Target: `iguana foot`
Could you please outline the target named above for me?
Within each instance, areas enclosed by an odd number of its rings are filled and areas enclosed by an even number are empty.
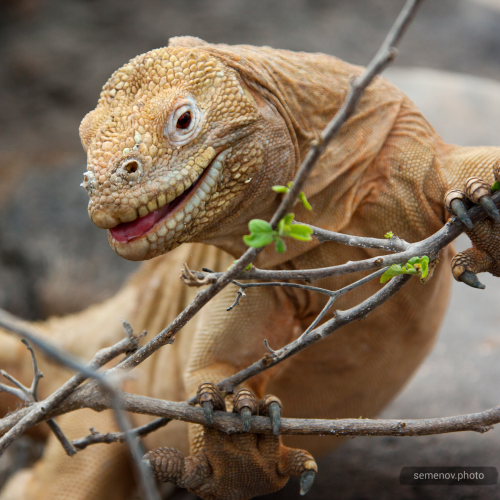
[[[486,182],[476,177],[470,177],[466,182],[463,191],[452,189],[445,194],[445,206],[448,212],[458,216],[467,228],[466,232],[472,243],[472,247],[456,255],[453,259],[451,265],[453,275],[455,279],[475,288],[483,289],[486,287],[477,279],[477,273],[489,272],[495,276],[500,276],[500,214],[491,197],[491,186]],[[480,204],[490,216],[473,225],[467,210],[474,204]],[[498,164],[494,168],[495,179],[500,182],[500,170]]]
[[[200,386],[197,393],[198,402],[203,407],[207,424],[204,428],[204,446],[201,451],[186,458],[177,450],[170,448],[160,448],[146,454],[144,458],[157,478],[165,482],[171,482],[192,492],[206,500],[226,499],[243,500],[274,492],[282,488],[292,475],[300,477],[301,491],[302,496],[312,487],[317,470],[317,465],[314,459],[308,452],[283,446],[279,434],[280,421],[282,405],[280,400],[274,396],[267,396],[258,403],[252,392],[246,389],[240,390],[233,398],[233,411],[241,416],[244,428],[249,429],[251,416],[259,414],[270,417],[274,435],[267,434],[243,433],[227,434],[208,426],[213,420],[213,411],[226,411],[223,395],[215,384],[205,383]]]

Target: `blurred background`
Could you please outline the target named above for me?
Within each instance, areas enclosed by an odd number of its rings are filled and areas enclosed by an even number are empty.
[[[277,48],[332,54],[359,65],[369,62],[403,5],[403,0],[127,0],[0,0],[0,306],[27,319],[43,319],[50,315],[72,313],[113,294],[137,265],[119,258],[109,249],[105,232],[94,227],[86,214],[87,195],[79,186],[86,161],[77,133],[81,118],[95,106],[102,86],[114,70],[136,55],[167,44],[170,36],[193,35],[215,43],[267,45]],[[500,0],[427,0],[400,46],[400,55],[386,76],[406,91],[447,141],[465,145],[500,145]],[[480,292],[455,283],[451,305],[438,344],[409,386],[382,415],[388,418],[422,418],[480,411],[500,404],[500,379],[499,284],[487,275],[482,278],[488,289]],[[320,474],[307,498],[314,499],[487,499],[500,497],[498,487],[411,487],[398,485],[401,466],[425,465],[500,466],[500,438],[494,430],[485,435],[465,434],[419,438],[356,438],[320,463]],[[31,456],[26,447],[0,461],[0,479]],[[298,484],[293,481],[272,499],[298,498]],[[180,490],[176,498],[195,498]],[[460,250],[468,245],[465,238],[459,241]]]

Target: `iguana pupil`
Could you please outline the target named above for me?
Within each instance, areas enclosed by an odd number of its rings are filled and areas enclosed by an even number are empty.
[[[178,119],[177,124],[177,128],[184,129],[188,128],[191,122],[191,114],[190,112],[186,112]]]

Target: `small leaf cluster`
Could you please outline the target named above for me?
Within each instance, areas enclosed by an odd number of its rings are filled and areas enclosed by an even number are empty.
[[[313,231],[309,226],[298,224],[292,224],[295,215],[291,213],[285,216],[278,224],[278,228],[274,230],[269,222],[258,219],[254,219],[250,221],[248,226],[251,234],[243,236],[244,241],[249,247],[259,248],[275,242],[276,246],[276,250],[280,253],[286,252],[286,245],[283,237],[290,237],[302,241],[308,241],[312,240],[311,235]]]
[[[293,185],[293,182],[289,182],[286,186],[277,185],[272,187],[273,191],[277,192],[275,193],[280,193],[287,194],[290,190]],[[312,207],[308,201],[304,193],[304,192],[301,191],[298,196],[300,200],[304,206],[307,210],[312,210]]]
[[[491,193],[495,193],[495,192],[500,190],[500,183],[499,181],[495,181],[491,188]]]
[[[394,237],[394,233],[391,231],[387,232],[384,236],[385,238],[390,239]]]
[[[385,283],[394,277],[399,275],[404,274],[418,275],[422,280],[427,277],[429,270],[429,259],[427,255],[422,257],[414,257],[408,261],[405,265],[394,264],[381,276],[380,281],[381,283]]]

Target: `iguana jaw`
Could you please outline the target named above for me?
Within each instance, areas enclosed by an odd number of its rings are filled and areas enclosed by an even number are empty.
[[[227,150],[218,155],[198,178],[193,185],[170,203],[130,223],[120,224],[108,231],[108,236],[111,247],[121,256],[129,260],[144,260],[160,253],[171,244],[171,240],[180,233],[187,234],[192,222],[198,214],[203,212],[206,204],[215,190],[223,168],[223,161],[228,152]]]

